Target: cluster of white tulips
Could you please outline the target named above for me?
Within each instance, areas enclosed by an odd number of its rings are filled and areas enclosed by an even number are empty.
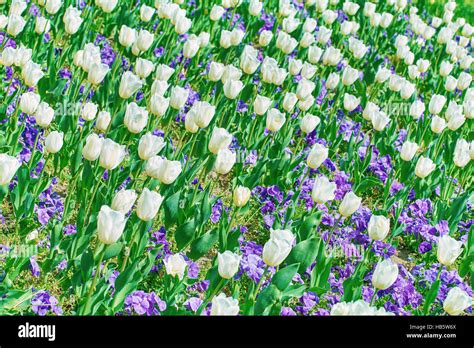
[[[448,0],[440,14],[405,0],[374,1],[306,0],[259,1],[225,0],[218,4],[208,1],[157,0],[133,1],[105,0],[0,0],[0,69],[5,76],[0,83],[0,211],[4,222],[0,227],[1,240],[38,244],[37,253],[14,263],[10,253],[5,261],[5,311],[12,294],[31,290],[15,288],[15,280],[29,264],[34,278],[58,272],[62,290],[73,297],[72,315],[136,313],[127,306],[129,297],[140,291],[156,294],[167,306],[147,308],[155,314],[222,315],[260,315],[326,314],[330,315],[459,314],[472,311],[472,290],[467,269],[472,262],[472,201],[474,90],[472,83],[474,29],[467,19],[456,17],[456,2]],[[397,257],[402,247],[414,255],[427,275],[412,274]],[[396,300],[402,282],[411,282],[414,293],[405,295],[423,300]],[[339,251],[350,246],[363,248],[354,260]],[[308,308],[306,297],[332,298]],[[455,270],[456,282],[446,282],[440,273]],[[27,306],[10,313],[32,312]],[[430,267],[438,277],[428,277]]]

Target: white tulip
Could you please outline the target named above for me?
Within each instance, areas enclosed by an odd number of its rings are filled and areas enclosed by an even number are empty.
[[[318,143],[316,143],[312,148],[307,158],[307,164],[310,168],[315,169],[319,168],[324,161],[328,158],[329,150],[325,146]]]
[[[266,128],[270,131],[274,132],[278,132],[286,121],[284,113],[275,108],[271,108],[267,113],[266,124]]]
[[[415,173],[418,177],[422,179],[428,176],[436,167],[436,166],[431,159],[421,156],[418,160],[415,169]]]
[[[450,289],[443,304],[443,309],[450,315],[460,315],[466,309],[472,305],[472,297],[458,287],[455,287]]]
[[[185,88],[178,86],[173,86],[171,90],[170,105],[173,109],[178,110],[182,109],[184,106],[188,98],[189,94],[189,90]]]
[[[37,107],[35,113],[35,120],[38,125],[43,128],[48,128],[51,123],[54,117],[54,109],[51,107],[45,102],[40,102]]]
[[[22,93],[20,100],[20,110],[24,113],[28,114],[29,115],[34,115],[40,103],[40,96],[37,94],[33,92],[27,92],[23,94]]]
[[[45,142],[45,150],[49,153],[54,154],[60,151],[63,145],[63,140],[64,136],[63,132],[53,131],[46,137]]]
[[[121,163],[125,156],[125,146],[119,144],[110,139],[105,139],[102,145],[101,152],[99,158],[99,162],[100,166],[108,170],[112,170],[116,168]]]
[[[250,198],[251,194],[251,192],[249,188],[242,186],[238,186],[234,189],[233,194],[233,202],[236,207],[241,207],[245,206]]]
[[[390,220],[387,218],[383,216],[372,215],[369,221],[368,226],[368,231],[369,237],[373,240],[382,241],[386,238],[389,233],[390,229]]]
[[[150,191],[148,188],[144,188],[137,202],[136,212],[138,217],[143,221],[151,221],[156,216],[161,205],[164,199],[160,194],[154,191]]]
[[[342,216],[347,217],[348,217],[357,211],[361,205],[362,199],[355,194],[355,193],[351,191],[347,193],[346,193],[339,207],[339,212]]]
[[[178,276],[179,279],[182,280],[184,276],[185,270],[187,266],[187,264],[183,256],[179,254],[175,254],[170,256],[166,259],[163,262],[165,266],[166,273],[171,276],[173,277]]]
[[[230,279],[234,277],[238,270],[240,264],[241,256],[234,253],[228,250],[223,253],[218,253],[218,272],[221,277],[225,279]]]
[[[98,237],[101,242],[105,244],[112,244],[118,241],[122,234],[126,223],[126,219],[123,213],[116,211],[105,205],[103,205],[100,210],[98,216],[97,225],[97,229]]]
[[[243,85],[242,81],[238,80],[229,80],[224,83],[224,88],[223,86],[225,96],[230,99],[235,99],[240,93],[244,86]]]
[[[1,154],[0,152],[0,186],[8,185],[13,178],[16,172],[21,165],[20,161],[14,157],[11,156],[7,154]]]
[[[263,96],[259,95],[258,94],[253,103],[253,107],[256,114],[260,116],[265,114],[266,113],[273,102],[270,98]]]
[[[128,99],[129,98],[139,90],[143,85],[143,81],[137,76],[131,72],[130,71],[126,71],[122,76],[119,88],[119,93],[120,97],[124,99]]]
[[[346,111],[351,112],[360,104],[361,98],[358,98],[353,95],[346,93],[344,95],[343,105],[344,103],[344,108]]]
[[[398,276],[399,272],[398,265],[389,259],[385,259],[384,261],[378,263],[372,276],[372,283],[374,287],[381,290],[385,290],[394,284]]]
[[[137,134],[141,132],[146,126],[148,122],[148,112],[145,108],[138,106],[135,102],[131,102],[133,103],[128,104],[126,110],[124,118],[124,123],[128,130],[132,133]]]
[[[79,29],[79,28],[83,21],[84,20],[80,17],[81,13],[78,9],[72,6],[69,6],[66,11],[63,17],[63,21],[65,26],[65,31],[70,35],[74,35]]]
[[[466,166],[469,162],[471,160],[470,155],[470,146],[469,144],[466,140],[462,139],[457,139],[456,143],[453,156],[453,160],[456,166],[462,168]]]
[[[81,116],[84,120],[89,121],[90,121],[94,120],[97,114],[98,110],[98,105],[94,103],[90,102],[86,102],[88,103],[85,103],[81,111]]]
[[[111,116],[109,112],[107,111],[100,111],[98,114],[95,127],[100,131],[105,132],[108,128],[110,124],[111,120]]]
[[[158,136],[153,135],[150,131],[140,138],[138,150],[139,157],[143,160],[148,160],[152,157],[155,156],[164,148],[165,144],[163,138]]]
[[[322,204],[326,203],[328,201],[334,200],[335,196],[335,190],[338,188],[334,182],[330,182],[328,178],[324,176],[320,176],[315,179],[313,186],[311,195],[312,199],[315,203]]]
[[[96,133],[90,133],[86,139],[86,142],[83,148],[82,153],[83,156],[86,160],[91,161],[95,161],[100,155],[104,139],[99,137]]]
[[[226,297],[225,293],[222,293],[212,299],[211,315],[216,316],[234,316],[238,315],[240,309],[239,306],[238,300],[231,297]]]
[[[316,127],[318,126],[320,122],[320,118],[314,115],[308,113],[307,112],[303,118],[302,118],[300,127],[301,127],[302,132],[307,134],[313,132]]]

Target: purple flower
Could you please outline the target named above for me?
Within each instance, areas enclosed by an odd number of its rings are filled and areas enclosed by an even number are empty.
[[[32,310],[36,315],[44,316],[50,312],[57,315],[62,315],[63,311],[58,305],[58,301],[55,297],[50,295],[48,291],[43,290],[37,292],[33,297],[31,301]]]

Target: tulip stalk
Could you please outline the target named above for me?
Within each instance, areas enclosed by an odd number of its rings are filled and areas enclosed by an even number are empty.
[[[90,310],[90,304],[91,298],[96,286],[97,282],[98,279],[101,272],[100,267],[105,254],[105,248],[102,248],[104,249],[100,251],[98,256],[98,260],[96,268],[94,277],[90,288],[87,294],[85,305],[83,310],[82,310],[80,314],[83,315],[89,312]]]

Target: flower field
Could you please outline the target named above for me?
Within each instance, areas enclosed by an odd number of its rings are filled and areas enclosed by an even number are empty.
[[[474,6],[471,1],[449,2],[393,0],[366,1],[304,0],[0,0],[0,315],[190,315],[274,315],[278,316],[381,315],[471,315],[474,255],[473,225],[474,93],[472,70],[474,38]]]

